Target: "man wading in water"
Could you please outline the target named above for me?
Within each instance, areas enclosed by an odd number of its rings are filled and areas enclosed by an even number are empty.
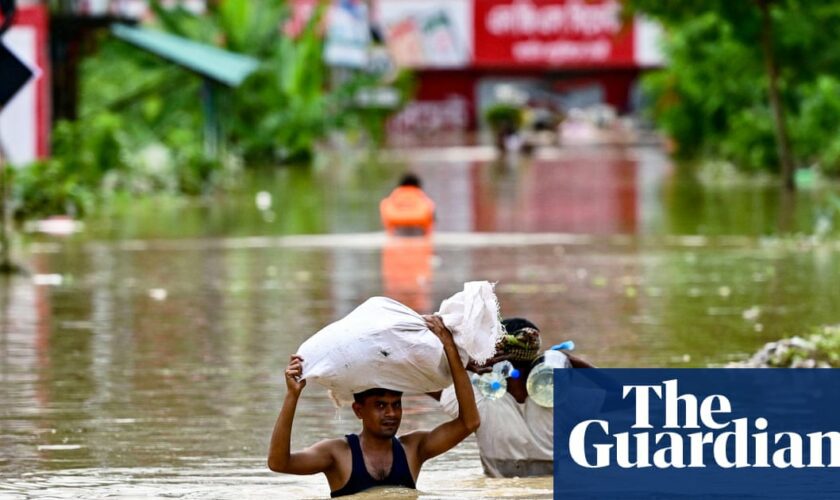
[[[497,346],[496,355],[481,366],[470,363],[467,368],[477,373],[489,372],[496,361],[509,360],[520,372],[519,378],[507,378],[506,392],[501,398],[492,400],[486,397],[475,387],[474,393],[482,424],[476,435],[481,461],[485,474],[491,477],[523,477],[551,475],[553,471],[554,416],[553,409],[540,406],[528,394],[526,381],[535,361],[539,358],[541,345],[540,331],[535,324],[523,318],[511,318],[501,321],[506,333]],[[431,397],[439,400],[444,411],[450,415],[457,411],[453,390],[450,386],[439,393],[429,393]],[[594,368],[591,364],[566,352],[572,368]]]
[[[298,379],[302,372],[302,358],[294,354],[285,372],[287,392],[271,438],[268,460],[268,466],[272,471],[301,475],[325,473],[333,497],[352,494],[377,486],[403,486],[414,489],[421,468],[424,462],[451,449],[479,427],[480,421],[470,380],[461,362],[450,332],[438,316],[424,316],[427,326],[442,342],[452,376],[459,409],[457,418],[441,425],[430,431],[415,431],[396,438],[402,415],[401,393],[384,389],[372,389],[354,395],[353,412],[362,422],[362,431],[359,435],[350,434],[342,438],[323,440],[301,451],[290,453],[290,436],[298,398],[307,381]]]

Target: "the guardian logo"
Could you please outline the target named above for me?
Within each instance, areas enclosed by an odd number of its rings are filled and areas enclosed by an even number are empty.
[[[588,468],[601,468],[616,465],[622,468],[665,468],[706,467],[711,456],[715,465],[724,468],[767,467],[785,468],[822,467],[840,467],[840,432],[832,431],[810,432],[804,435],[794,432],[766,432],[769,423],[767,418],[734,417],[730,400],[723,394],[713,394],[700,400],[692,394],[679,394],[678,380],[672,379],[657,385],[624,385],[622,398],[635,398],[635,420],[631,427],[635,432],[618,432],[611,435],[609,421],[604,419],[591,419],[583,421],[574,426],[568,436],[568,446],[571,458],[578,465]],[[657,398],[664,401],[664,424],[657,430],[651,423],[651,398]],[[823,459],[826,446],[830,450],[828,463]],[[594,458],[586,452],[590,447],[595,450]]]
[[[734,369],[576,369],[555,371],[554,441],[554,496],[563,500],[586,499],[714,498],[733,499],[751,498],[784,499],[840,499],[840,370]]]

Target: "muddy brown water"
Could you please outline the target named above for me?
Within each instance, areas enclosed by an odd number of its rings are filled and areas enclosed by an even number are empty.
[[[502,163],[469,158],[469,153],[392,159],[385,163],[344,169],[329,165],[254,176],[238,196],[195,203],[162,200],[132,203],[89,221],[87,231],[69,238],[28,236],[25,263],[34,274],[2,281],[0,299],[0,498],[317,498],[329,495],[324,478],[272,474],[265,466],[266,447],[284,392],[281,370],[302,340],[371,296],[386,294],[428,313],[469,279],[495,280],[503,314],[529,317],[542,328],[546,345],[573,338],[579,354],[604,367],[707,366],[743,356],[770,340],[840,321],[840,246],[835,238],[773,237],[779,217],[777,192],[768,185],[705,189],[685,177],[655,148],[613,150],[569,150],[566,155]],[[551,478],[487,479],[482,474],[474,438],[425,465],[415,493],[391,489],[367,494],[371,498],[551,498]],[[438,233],[430,242],[389,240],[379,233],[376,206],[402,170],[417,170],[438,205]],[[313,384],[305,389],[295,422],[293,448],[358,430],[358,423],[348,409],[336,410],[324,391]],[[406,397],[402,431],[434,426],[444,417],[425,396]],[[802,193],[794,215],[799,233],[809,234],[822,210],[825,191]],[[272,193],[272,207],[260,211],[253,201],[257,189]]]

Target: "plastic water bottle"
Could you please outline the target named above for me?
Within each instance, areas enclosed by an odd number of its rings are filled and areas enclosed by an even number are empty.
[[[479,375],[473,373],[470,377],[472,382],[478,389],[484,397],[491,400],[495,400],[500,398],[506,393],[507,385],[507,378],[519,378],[519,371],[508,361],[503,361],[495,364],[490,372]]]
[[[497,373],[501,375],[505,378],[511,378],[518,379],[520,375],[519,370],[514,367],[510,361],[504,360],[493,365],[492,372]]]
[[[526,387],[530,398],[539,405],[548,408],[553,408],[554,404],[554,368],[566,368],[570,367],[570,363],[566,355],[560,350],[570,350],[574,349],[574,344],[571,340],[553,347],[544,353],[543,360],[536,365],[531,371],[526,382]]]
[[[475,374],[471,377],[474,385],[478,388],[479,392],[487,399],[494,400],[501,398],[506,392],[507,385],[506,380],[497,373],[493,372],[489,372],[481,375]]]

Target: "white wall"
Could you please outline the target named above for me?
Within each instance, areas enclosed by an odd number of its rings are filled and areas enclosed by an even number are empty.
[[[37,157],[37,138],[36,77],[33,77],[12,99],[3,109],[0,115],[0,142],[7,157],[11,164],[18,166],[34,161]],[[2,38],[2,42],[23,62],[32,69],[36,76],[39,72],[36,63],[36,29],[29,26],[14,26]]]

